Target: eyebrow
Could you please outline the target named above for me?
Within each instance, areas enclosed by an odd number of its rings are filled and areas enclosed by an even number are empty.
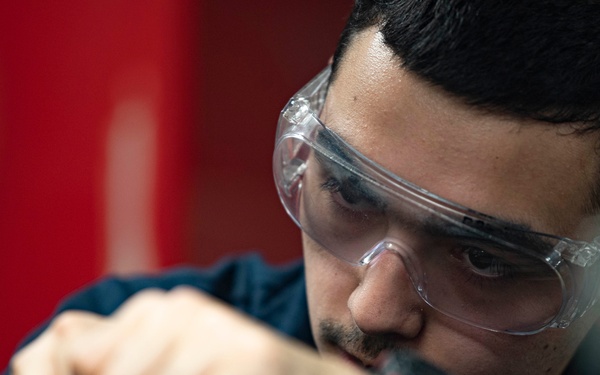
[[[512,226],[510,222],[504,223],[509,225],[503,226],[499,226],[488,224],[483,228],[477,225],[472,225],[467,222],[473,218],[464,215],[462,223],[453,221],[447,223],[438,218],[430,217],[425,220],[422,227],[427,234],[455,238],[462,238],[476,240],[498,241],[510,243],[510,247],[524,247],[540,254],[554,247],[554,244],[534,232],[522,229],[523,227],[519,224]]]
[[[339,157],[341,159],[353,166],[356,166],[356,163],[354,162],[354,158],[347,154],[344,150],[347,146],[343,140],[336,134],[328,128],[323,126],[323,129],[319,131],[316,138],[316,142],[324,147],[328,151]]]

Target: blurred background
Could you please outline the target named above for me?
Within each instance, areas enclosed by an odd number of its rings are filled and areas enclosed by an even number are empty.
[[[209,265],[224,256],[259,248],[269,262],[280,263],[301,256],[300,234],[281,208],[271,176],[271,154],[278,114],[291,95],[325,66],[353,2],[349,0],[306,0],[298,3],[276,0],[154,0],[58,2],[0,0],[0,302],[0,369],[4,367],[20,338],[49,315],[60,298],[107,273],[127,274],[154,271],[180,264]]]

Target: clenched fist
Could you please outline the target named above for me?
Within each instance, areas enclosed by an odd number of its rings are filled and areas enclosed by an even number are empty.
[[[103,374],[117,375],[154,374],[238,374],[257,375],[280,374],[338,374],[357,375],[363,373],[335,358],[322,358],[314,351],[300,344],[287,340],[252,320],[236,312],[214,299],[191,288],[178,288],[171,291],[148,290],[139,293],[125,303],[111,317],[103,317],[85,312],[73,311],[63,313],[56,318],[45,332],[29,345],[16,354],[10,365],[14,375],[80,375]]]

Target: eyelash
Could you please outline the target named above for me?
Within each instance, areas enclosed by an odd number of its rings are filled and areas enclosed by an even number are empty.
[[[465,282],[478,286],[502,283],[513,279],[518,271],[518,267],[508,264],[492,254],[484,250],[472,245],[464,245],[454,251],[454,256],[460,264],[461,268],[463,268],[463,274],[465,277]],[[487,276],[479,273],[473,268],[476,265],[468,265],[469,260],[464,258],[464,256],[468,256],[467,252],[472,249],[479,249],[494,258],[492,265],[490,266],[492,272],[499,275],[495,276]]]
[[[369,193],[364,191],[360,182],[349,179],[340,179],[333,176],[328,176],[326,181],[320,187],[332,193],[339,193],[346,202],[350,205],[357,205],[363,203],[374,209],[382,210],[383,204],[377,198],[373,198]]]
[[[324,182],[321,187],[327,190],[331,193],[341,193],[343,197],[344,196],[346,192],[345,186],[343,186],[343,183],[338,179],[334,177],[329,177],[326,182]],[[355,203],[349,201],[346,197],[343,198],[350,204],[354,204]]]
[[[329,195],[330,202],[335,205],[336,210],[341,210],[343,214],[349,215],[353,218],[358,218],[363,216],[360,210],[354,209],[349,206],[358,204],[353,202],[349,199],[342,183],[337,179],[333,177],[329,177],[322,185],[321,183],[321,188],[326,191]],[[340,195],[345,204],[340,203],[338,198],[337,200],[335,196],[336,194]]]

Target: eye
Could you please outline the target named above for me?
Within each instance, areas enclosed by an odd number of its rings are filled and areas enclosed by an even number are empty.
[[[385,202],[384,202],[365,186],[362,183],[356,176],[351,176],[341,179],[331,176],[329,176],[321,186],[324,190],[328,191],[339,204],[355,209],[379,211],[383,211],[385,208]]]
[[[363,198],[353,189],[346,187],[348,186],[343,186],[338,182],[336,180],[335,188],[330,191],[336,194],[344,200],[347,204],[351,205],[355,205],[359,203]]]
[[[462,250],[463,258],[471,270],[480,275],[487,277],[502,277],[510,275],[512,270],[512,266],[502,259],[480,248],[470,246]]]
[[[366,197],[362,195],[361,191],[351,184],[353,182],[342,182],[335,178],[331,177],[321,186],[330,193],[333,199],[339,204],[347,207],[356,206],[366,201]]]

